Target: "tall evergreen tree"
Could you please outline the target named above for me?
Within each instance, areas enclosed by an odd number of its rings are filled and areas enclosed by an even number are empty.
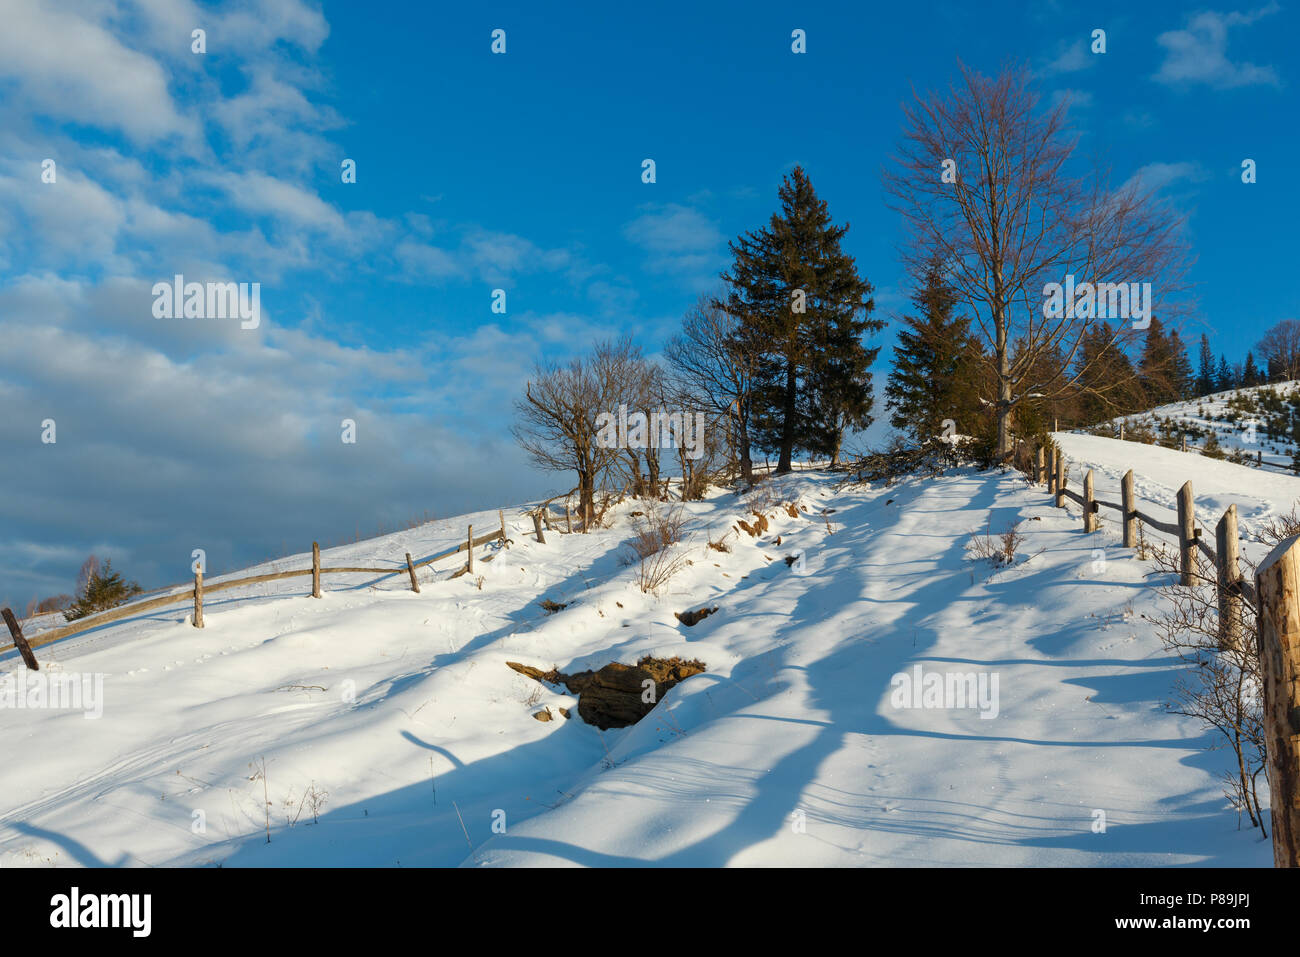
[[[1190,397],[1194,386],[1192,365],[1186,349],[1177,330],[1172,330],[1169,336],[1170,347],[1174,356],[1173,372],[1171,385],[1176,391],[1176,399],[1180,400]]]
[[[722,277],[729,287],[727,299],[716,303],[739,321],[741,345],[759,357],[754,379],[754,441],[761,449],[778,452],[778,472],[789,472],[795,449],[835,456],[846,428],[864,428],[871,423],[872,385],[869,367],[880,350],[863,345],[863,335],[880,331],[884,322],[872,318],[871,285],[859,276],[854,259],[841,249],[841,241],[849,227],[833,225],[825,202],[817,196],[803,168],[795,167],[785,178],[779,192],[782,207],[765,228],[746,233],[729,245],[735,262]]]
[[[1133,394],[1134,376],[1130,359],[1116,343],[1114,328],[1104,322],[1085,334],[1077,361],[1077,381],[1079,385],[1078,413],[1084,425],[1091,425],[1133,411],[1135,398]]]
[[[969,333],[970,319],[954,317],[955,294],[948,284],[946,270],[936,261],[928,270],[925,284],[911,296],[917,314],[903,317],[903,328],[899,331],[893,365],[885,391],[891,426],[911,435],[917,442],[942,434],[944,420],[951,419],[960,433],[975,434],[974,419],[979,409],[977,376],[979,371],[980,345]]]
[[[1242,379],[1242,385],[1246,387],[1255,386],[1261,384],[1261,374],[1254,358],[1253,352],[1248,352],[1244,363]]]
[[[1162,321],[1153,315],[1145,338],[1143,351],[1139,361],[1139,381],[1145,405],[1149,407],[1162,405],[1176,401],[1182,397],[1182,390],[1179,381],[1178,352],[1181,347],[1173,334],[1166,334]]]
[[[1222,392],[1235,388],[1236,382],[1232,369],[1225,356],[1221,354],[1215,376],[1215,391]]]
[[[1199,368],[1195,385],[1197,396],[1203,396],[1212,393],[1215,389],[1215,362],[1207,335],[1203,333],[1200,338],[1199,355]]]

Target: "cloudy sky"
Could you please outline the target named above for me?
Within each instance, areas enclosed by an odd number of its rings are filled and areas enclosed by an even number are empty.
[[[989,72],[1009,58],[1029,63],[1048,98],[1069,94],[1082,149],[1110,161],[1119,180],[1138,175],[1188,212],[1203,331],[1235,361],[1269,324],[1295,315],[1295,10],[1280,5],[1187,9],[1181,3],[907,4],[493,4],[367,4],[273,0],[212,4],[175,0],[0,0],[0,603],[69,591],[87,553],[108,557],[147,587],[187,578],[191,549],[206,548],[210,574],[409,520],[516,502],[569,487],[569,477],[532,472],[510,439],[511,405],[532,362],[582,350],[598,335],[630,330],[651,354],[725,265],[727,239],[766,220],[783,172],[802,162],[836,218],[853,224],[846,242],[890,319],[907,298],[897,261],[898,223],[885,209],[879,175],[899,136],[901,101],[952,79],[958,59]],[[262,323],[154,318],[152,286],[179,273],[190,281],[260,282]],[[1258,161],[1259,183],[1240,183],[1242,159]],[[792,29],[807,31],[807,54],[791,53]],[[1095,28],[1107,30],[1107,53],[1088,50]],[[342,419],[356,420],[356,444],[341,442]],[[506,314],[491,312],[494,288],[506,290]],[[496,28],[506,30],[506,54],[489,50]],[[656,183],[641,182],[644,158],[656,161]],[[356,183],[342,182],[343,161],[356,162]],[[206,53],[193,52],[193,30],[205,30]],[[51,418],[57,441],[40,441]]]

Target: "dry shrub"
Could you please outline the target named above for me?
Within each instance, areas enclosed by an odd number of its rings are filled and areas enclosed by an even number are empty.
[[[669,546],[657,552],[641,559],[637,579],[638,586],[643,593],[658,595],[668,580],[690,562],[687,553],[683,550],[674,550],[673,546]]]
[[[687,517],[681,506],[669,508],[656,502],[648,502],[646,513],[633,519],[634,534],[629,546],[631,551],[627,558],[629,564],[639,562],[638,585],[643,593],[658,594],[665,583],[689,562],[686,551],[673,548],[683,539]]]
[[[1241,639],[1237,642],[1227,641],[1221,632],[1215,569],[1199,551],[1195,552],[1194,585],[1176,585],[1180,570],[1179,552],[1162,544],[1150,548],[1156,568],[1169,576],[1171,583],[1157,588],[1165,605],[1151,618],[1165,649],[1178,657],[1186,666],[1175,678],[1174,700],[1165,704],[1168,711],[1198,719],[1203,725],[1220,733],[1220,742],[1210,748],[1231,747],[1235,760],[1235,769],[1222,775],[1223,792],[1240,814],[1244,810],[1253,825],[1265,830],[1257,783],[1261,773],[1267,771],[1262,708],[1262,679],[1257,648],[1257,622],[1255,612],[1246,601],[1241,603],[1239,617],[1234,623]],[[1254,568],[1243,559],[1245,578],[1253,578]]]
[[[634,534],[629,544],[637,559],[645,559],[682,540],[687,517],[681,507],[667,508],[656,502],[651,502],[646,513],[632,513]]]
[[[1258,533],[1261,540],[1271,547],[1275,546],[1282,541],[1300,533],[1300,515],[1297,510],[1297,505],[1294,503],[1289,513],[1266,521],[1259,526]]]
[[[1018,548],[1025,540],[1025,536],[1018,531],[1022,521],[1017,521],[1008,525],[1006,529],[996,535],[992,532],[990,519],[983,534],[972,529],[970,542],[968,546],[973,556],[979,560],[988,560],[998,567],[1008,567],[1015,564],[1015,556]]]

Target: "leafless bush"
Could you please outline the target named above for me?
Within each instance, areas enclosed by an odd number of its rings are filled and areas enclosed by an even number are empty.
[[[687,554],[684,550],[669,546],[641,559],[638,574],[638,586],[643,593],[659,595],[662,588],[670,578],[691,562]]]
[[[1289,513],[1266,521],[1259,526],[1258,533],[1261,540],[1271,547],[1288,538],[1300,534],[1300,516],[1297,505],[1294,503]]]
[[[996,534],[992,533],[990,517],[984,534],[975,530],[971,531],[971,540],[968,546],[974,558],[978,560],[989,560],[996,566],[1005,567],[1014,565],[1017,549],[1025,540],[1025,536],[1018,531],[1022,521],[1013,522],[1001,532]]]
[[[670,508],[653,501],[647,503],[647,511],[633,518],[634,536],[629,544],[636,557],[643,560],[682,540],[684,528],[688,517],[680,506]]]
[[[1238,643],[1225,643],[1221,637],[1215,568],[1198,551],[1195,555],[1195,586],[1171,584],[1157,588],[1164,601],[1163,610],[1151,618],[1164,647],[1188,666],[1175,680],[1174,700],[1165,704],[1169,712],[1195,718],[1221,734],[1222,741],[1213,747],[1230,746],[1236,760],[1236,771],[1223,774],[1224,793],[1239,813],[1245,811],[1253,825],[1264,831],[1264,820],[1257,791],[1257,779],[1266,767],[1266,750],[1263,729],[1262,684],[1257,647],[1256,614],[1243,602],[1240,622],[1236,622],[1241,637]],[[1181,565],[1177,551],[1160,544],[1149,549],[1158,571],[1177,577]],[[1247,577],[1253,577],[1253,569],[1247,561]]]

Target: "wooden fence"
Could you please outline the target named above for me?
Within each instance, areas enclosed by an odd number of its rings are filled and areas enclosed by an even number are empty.
[[[1120,512],[1125,547],[1136,547],[1139,522],[1178,539],[1180,585],[1213,584],[1217,591],[1220,648],[1241,650],[1244,605],[1256,616],[1258,653],[1263,685],[1264,735],[1267,747],[1274,858],[1276,867],[1300,867],[1300,535],[1280,542],[1257,568],[1254,584],[1240,573],[1237,510],[1232,504],[1215,525],[1215,547],[1209,546],[1195,520],[1192,482],[1184,482],[1177,495],[1177,522],[1164,522],[1141,510],[1136,502],[1134,472],[1128,469],[1121,482],[1121,503],[1096,499],[1093,470],[1089,469],[1083,479],[1081,494],[1068,487],[1064,455],[1054,446],[1038,449],[1032,470],[1035,483],[1045,483],[1057,506],[1063,508],[1067,498],[1082,506],[1084,532],[1096,532],[1098,511],[1105,507]],[[1195,554],[1199,550],[1215,568],[1215,579],[1207,581],[1196,569]]]
[[[474,548],[495,541],[508,543],[503,510],[499,512],[501,528],[475,538],[470,524],[465,541],[455,547],[415,563],[408,552],[397,567],[321,567],[318,543],[312,545],[312,564],[310,568],[275,572],[205,584],[202,571],[196,572],[193,586],[183,591],[141,601],[134,601],[38,634],[29,639],[23,636],[20,625],[9,609],[3,609],[3,616],[13,643],[0,647],[0,651],[18,648],[30,670],[37,670],[36,660],[31,655],[31,649],[141,613],[192,600],[194,610],[192,621],[194,627],[203,628],[203,604],[205,595],[237,587],[298,577],[312,576],[311,597],[321,598],[320,576],[331,574],[376,574],[384,577],[408,573],[412,591],[420,592],[415,570],[463,552],[467,553],[466,565],[452,577],[472,572],[474,567]],[[538,539],[544,541],[538,527]]]

